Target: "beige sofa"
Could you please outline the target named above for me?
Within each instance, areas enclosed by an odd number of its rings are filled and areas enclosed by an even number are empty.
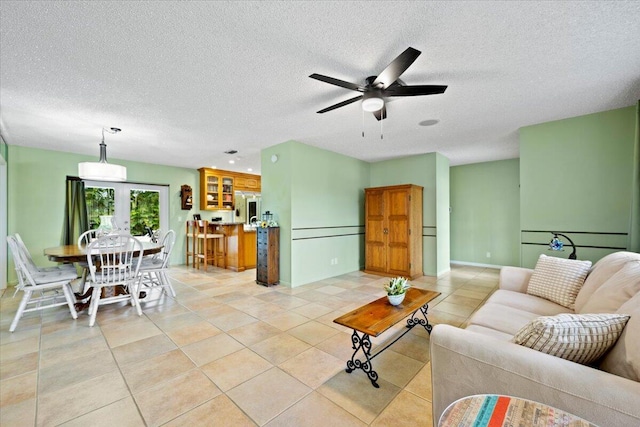
[[[431,336],[431,354],[434,426],[449,404],[462,397],[477,394],[500,394],[520,397],[544,403],[572,413],[600,426],[640,426],[640,291],[640,253],[619,252],[604,257],[593,266],[575,300],[575,313],[587,313],[582,309],[599,306],[599,312],[623,313],[632,315],[615,345],[594,367],[586,366],[533,350],[510,342],[517,331],[531,320],[540,316],[549,316],[572,311],[555,303],[525,293],[533,270],[507,266],[501,270],[499,288],[471,318],[465,329],[442,324],[434,327]]]

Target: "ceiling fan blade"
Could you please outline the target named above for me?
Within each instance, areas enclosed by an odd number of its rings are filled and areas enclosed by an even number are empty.
[[[406,83],[399,78],[386,89],[389,89],[398,86],[406,86]]]
[[[393,84],[400,76],[417,58],[422,53],[414,48],[409,47],[389,64],[377,77],[372,84],[374,87],[380,85],[383,90]]]
[[[365,88],[359,85],[341,80],[326,76],[314,73],[309,76],[311,78],[327,83],[348,89],[363,92]]]
[[[387,118],[386,104],[380,110],[376,111],[373,112],[373,114],[376,118],[379,121]]]
[[[398,96],[411,96],[428,95],[439,94],[444,93],[448,86],[444,85],[423,85],[403,86],[397,85],[392,87],[391,87],[383,92],[383,96],[387,96],[391,97]]]
[[[316,112],[320,114],[330,111],[350,104],[354,102],[363,98],[363,97],[364,96],[360,95],[355,97],[341,102],[333,105],[324,109]]]

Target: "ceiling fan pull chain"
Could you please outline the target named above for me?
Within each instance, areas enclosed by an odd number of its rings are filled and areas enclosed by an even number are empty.
[[[364,110],[362,110],[362,135],[363,139],[365,135],[364,132]]]
[[[383,120],[386,116],[384,109],[381,111],[380,130],[381,141],[383,138],[383,124],[384,120]]]

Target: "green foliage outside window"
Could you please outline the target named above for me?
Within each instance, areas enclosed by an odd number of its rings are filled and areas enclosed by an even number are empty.
[[[131,190],[130,195],[130,233],[135,236],[141,236],[147,234],[146,227],[156,230],[160,228],[159,206],[159,192],[155,191],[141,190]],[[99,227],[100,223],[100,215],[115,215],[115,193],[113,188],[87,187],[85,193],[90,229],[95,229]]]
[[[135,236],[138,236],[146,234],[145,226],[155,230],[160,229],[159,204],[159,192],[143,190],[132,190],[130,196],[131,201],[130,210],[130,221],[131,229],[130,233]]]
[[[96,229],[100,224],[100,216],[107,215],[114,215],[115,210],[114,205],[115,197],[113,188],[89,187],[85,189],[85,193],[89,222],[89,229]]]

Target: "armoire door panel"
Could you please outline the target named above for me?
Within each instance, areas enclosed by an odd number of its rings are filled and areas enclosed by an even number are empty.
[[[409,213],[409,200],[410,194],[408,194],[406,190],[390,190],[388,193],[388,198],[387,215],[392,216],[396,215],[407,216]]]
[[[366,203],[366,210],[365,214],[367,218],[373,216],[380,217],[384,217],[385,213],[384,209],[385,205],[384,200],[386,194],[382,191],[373,191],[367,194]]]
[[[395,246],[389,246],[388,251],[388,273],[395,275],[406,276],[409,269],[409,253],[407,245],[401,246],[393,245]]]
[[[367,243],[365,249],[367,256],[367,269],[371,271],[381,272],[385,272],[387,269],[387,252],[384,244]]]
[[[366,241],[371,242],[376,242],[382,244],[384,244],[386,238],[384,220],[375,218],[377,219],[368,219],[366,222],[366,228],[368,231],[366,237]]]
[[[388,244],[401,242],[406,245],[409,240],[409,223],[407,217],[395,217],[388,220]]]

